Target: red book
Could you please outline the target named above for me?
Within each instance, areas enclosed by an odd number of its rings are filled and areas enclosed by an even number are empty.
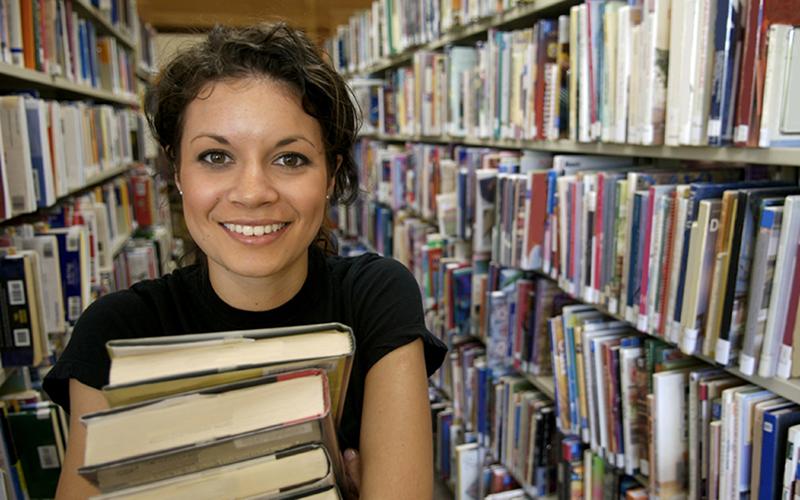
[[[675,227],[678,201],[676,190],[669,194],[671,199],[671,204],[667,226],[666,253],[665,258],[664,269],[660,286],[660,300],[657,308],[660,320],[657,326],[657,334],[666,335],[666,312],[672,272],[671,266],[674,255],[674,238],[677,228]]]
[[[780,23],[795,25],[800,24],[800,0],[754,0],[747,5],[741,72],[735,120],[734,142],[737,146],[757,147],[766,72],[767,44],[767,32],[771,24]]]
[[[528,230],[525,245],[525,256],[527,261],[532,267],[537,269],[542,267],[542,262],[543,252],[547,250],[544,246],[546,220],[547,216],[547,171],[529,173],[528,184],[530,190],[529,211],[527,218]],[[538,254],[538,258],[533,257]]]
[[[648,313],[647,308],[648,284],[649,274],[650,250],[652,239],[654,205],[657,195],[652,185],[649,189],[649,194],[647,202],[647,210],[645,214],[645,228],[643,252],[640,257],[642,261],[642,273],[639,299],[639,311],[640,319],[647,318]]]

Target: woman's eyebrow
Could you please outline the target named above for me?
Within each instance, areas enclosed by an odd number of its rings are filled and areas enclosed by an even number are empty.
[[[190,143],[201,138],[209,138],[218,142],[226,145],[230,145],[230,142],[224,137],[219,135],[207,133],[201,133],[191,139]]]
[[[309,139],[302,135],[293,135],[287,137],[280,140],[276,143],[276,147],[282,147],[293,143],[299,141],[303,141],[307,143],[311,146],[316,150],[318,149],[316,145]]]

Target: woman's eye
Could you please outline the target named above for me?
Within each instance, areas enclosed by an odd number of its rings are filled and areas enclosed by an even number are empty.
[[[201,161],[214,165],[223,165],[231,162],[232,160],[229,155],[222,151],[210,151],[203,153],[200,157]]]
[[[282,166],[287,167],[294,168],[303,166],[309,163],[308,159],[304,156],[299,154],[293,153],[288,153],[280,156],[276,159],[276,163]]]

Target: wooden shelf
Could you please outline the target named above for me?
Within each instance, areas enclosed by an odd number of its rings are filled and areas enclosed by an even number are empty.
[[[388,142],[421,142],[443,144],[461,144],[469,146],[490,147],[502,149],[523,149],[570,154],[586,154],[658,158],[716,162],[758,164],[800,167],[800,148],[748,148],[697,146],[648,146],[628,144],[600,143],[583,143],[566,140],[554,141],[499,140],[438,136],[368,134],[364,134],[360,136]]]
[[[56,90],[68,93],[77,98],[89,98],[101,101],[132,106],[138,105],[138,98],[131,94],[117,94],[113,92],[72,82],[61,76],[52,76],[39,71],[32,70],[7,63],[0,63],[0,76],[12,79],[19,83],[16,87],[24,89],[26,85],[41,90]]]
[[[131,49],[135,48],[134,40],[118,28],[113,25],[103,14],[86,0],[73,0],[73,6],[82,14],[94,23],[100,31],[106,34],[114,36],[119,41]]]
[[[536,0],[529,3],[522,4],[496,15],[476,20],[467,24],[455,27],[436,40],[429,43],[412,47],[400,53],[383,58],[373,64],[364,66],[353,72],[345,73],[349,77],[365,73],[379,73],[389,69],[403,65],[412,59],[413,53],[422,50],[436,50],[448,45],[466,41],[494,28],[501,28],[507,25],[534,18],[546,12],[558,9],[567,9],[582,2],[578,0]]]

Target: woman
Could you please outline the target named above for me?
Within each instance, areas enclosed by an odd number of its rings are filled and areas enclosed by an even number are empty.
[[[107,383],[109,366],[105,343],[111,339],[270,327],[338,321],[354,328],[357,348],[339,435],[349,475],[363,498],[430,498],[432,491],[431,429],[426,379],[443,361],[445,348],[425,329],[418,286],[408,271],[396,262],[373,255],[345,259],[331,255],[332,238],[323,226],[329,202],[352,202],[357,190],[356,168],[351,152],[357,129],[357,115],[344,82],[321,58],[317,49],[301,34],[281,23],[243,29],[215,28],[204,42],[182,53],[165,67],[146,96],[146,110],[153,133],[174,165],[187,227],[202,253],[200,263],[99,299],[80,318],[64,353],[45,379],[44,386],[51,398],[71,412],[71,430],[57,498],[83,498],[95,490],[76,473],[83,460],[85,433],[79,417],[107,407],[99,388]]]

